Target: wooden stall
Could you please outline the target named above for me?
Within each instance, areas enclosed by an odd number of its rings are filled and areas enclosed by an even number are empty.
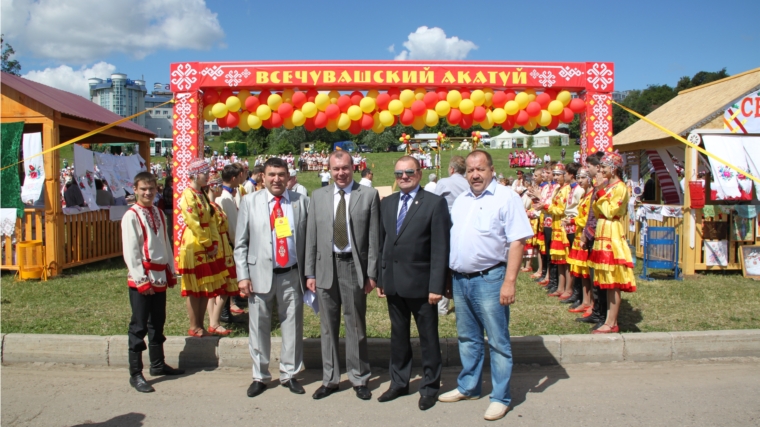
[[[44,191],[45,209],[25,209],[23,218],[17,220],[14,237],[5,236],[1,268],[5,270],[18,270],[15,252],[16,242],[38,239],[43,240],[49,276],[60,274],[64,269],[121,255],[120,221],[110,221],[108,211],[96,211],[64,216],[60,191],[60,156],[57,150],[44,155],[45,182]],[[80,96],[2,72],[1,85],[2,102],[1,107],[1,123],[24,122],[24,133],[41,132],[43,151],[55,147],[61,143],[121,119],[118,115]],[[150,167],[150,139],[155,134],[133,122],[129,121],[80,141],[84,145],[123,142],[138,143],[140,154]]]
[[[727,211],[720,214],[720,222],[725,222],[728,228],[739,218],[729,207],[736,205],[759,205],[757,197],[744,201],[710,201],[710,165],[706,156],[646,122],[640,120],[615,136],[615,149],[641,157],[643,163],[649,162],[653,167],[656,181],[656,203],[668,204],[683,208],[683,218],[666,218],[663,222],[647,220],[650,226],[675,227],[680,237],[680,264],[685,276],[693,275],[696,271],[717,270],[741,270],[740,246],[760,244],[760,236],[757,232],[746,240],[734,239],[730,232],[716,240],[712,231],[714,218],[705,216],[704,209],[692,209],[691,196],[688,183],[697,180],[698,172],[706,172],[705,189],[710,210],[722,207]],[[726,113],[736,108],[737,103],[749,96],[756,100],[758,110],[751,112],[751,120],[760,120],[760,67],[731,77],[680,92],[678,96],[649,114],[647,118],[698,145],[702,144],[702,135],[713,134],[760,135],[760,132],[752,132],[740,126],[731,126],[737,115]],[[708,265],[704,249],[706,241],[727,241],[727,263],[723,265]],[[641,224],[637,223],[635,232],[628,231],[628,240],[635,246],[637,256],[642,257],[641,236]],[[683,158],[683,179],[677,174],[670,156]]]

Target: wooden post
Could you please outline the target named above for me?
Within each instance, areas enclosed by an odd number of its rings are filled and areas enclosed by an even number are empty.
[[[691,216],[696,213],[690,207],[691,204],[689,182],[696,179],[697,165],[697,153],[695,149],[687,145],[685,148],[684,187],[684,195],[683,224],[681,250],[682,256],[682,268],[684,276],[691,276],[695,274],[696,246],[692,249],[690,242],[696,230],[695,217]]]
[[[138,143],[138,151],[140,155],[145,161],[145,165],[148,172],[152,171],[151,170],[150,144],[150,140],[144,141]]]
[[[43,155],[45,174],[45,253],[49,276],[55,276],[63,272],[64,256],[64,222],[60,190],[60,160],[59,151],[56,150]],[[43,151],[59,145],[59,127],[53,120],[43,121]]]

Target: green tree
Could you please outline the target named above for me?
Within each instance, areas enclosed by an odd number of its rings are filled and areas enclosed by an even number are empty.
[[[20,63],[16,60],[12,60],[11,56],[15,54],[15,51],[12,46],[4,41],[4,35],[0,34],[0,46],[2,46],[2,51],[1,55],[2,61],[2,72],[4,72],[18,76],[20,76],[21,67]]]
[[[678,92],[728,77],[729,77],[725,67],[716,72],[711,72],[701,71],[697,73],[692,77],[685,76],[679,79],[674,91]]]

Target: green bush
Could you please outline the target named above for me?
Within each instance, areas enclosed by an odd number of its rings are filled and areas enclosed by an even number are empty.
[[[248,147],[247,143],[243,142],[234,142],[226,144],[229,154],[234,153],[238,156],[248,156]]]

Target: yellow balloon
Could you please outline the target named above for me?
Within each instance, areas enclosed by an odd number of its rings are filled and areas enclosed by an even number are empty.
[[[331,132],[334,132],[338,130],[337,118],[332,120],[329,120],[326,126],[326,129]]]
[[[495,108],[492,113],[491,112],[493,122],[497,124],[500,124],[506,121],[507,117],[507,113],[506,113],[505,109],[499,108]]]
[[[294,90],[289,88],[284,90],[283,91],[282,98],[284,102],[291,103],[293,94],[294,94]]]
[[[262,125],[262,120],[255,114],[249,114],[247,118],[247,122],[251,129],[259,129]]]
[[[393,114],[389,111],[385,110],[380,112],[379,117],[380,122],[385,126],[390,126],[393,124],[394,120]]]
[[[347,113],[341,113],[339,117],[337,122],[338,126],[338,129],[343,130],[348,130],[351,124],[351,120]]]
[[[458,108],[462,99],[461,93],[457,90],[452,90],[448,92],[446,100],[452,109],[453,108]]]
[[[542,126],[547,126],[551,123],[552,119],[552,115],[546,110],[542,110],[541,113],[538,118],[538,123]]]
[[[444,117],[448,115],[451,109],[451,108],[450,104],[446,101],[444,100],[440,100],[442,101],[438,101],[435,107],[436,112],[440,117]]]
[[[484,93],[489,94],[487,93],[493,94],[493,89],[491,88],[484,88],[483,91]]]
[[[470,99],[473,102],[475,106],[482,106],[485,102],[485,93],[481,90],[478,89],[471,92]]]
[[[424,97],[426,93],[426,90],[423,88],[416,88],[414,92],[415,100],[423,100]]]
[[[295,127],[295,126],[292,120],[292,116],[284,119],[283,120],[283,127],[287,129],[294,129]]]
[[[536,126],[536,124],[531,121],[530,121],[524,125],[523,124],[523,128],[527,131],[531,131],[535,130]]]
[[[536,97],[536,94],[534,93],[532,94],[528,94],[529,98],[529,102],[531,102],[535,101]]]
[[[414,122],[413,120],[412,127],[416,130],[422,130],[425,126],[425,117],[423,116],[418,116],[420,117],[415,117]]]
[[[474,110],[475,106],[474,102],[470,99],[464,99],[460,102],[459,106],[459,110],[464,114],[471,114]]]
[[[515,100],[511,100],[506,103],[504,108],[505,112],[509,115],[516,115],[520,108],[519,103]]]
[[[388,110],[391,114],[395,115],[399,115],[403,112],[404,108],[404,104],[399,100],[391,100],[388,106]]]
[[[494,122],[491,111],[487,111],[486,116],[486,117],[480,124],[480,125],[483,129],[487,130],[491,129],[494,125]]]
[[[385,129],[385,125],[384,127],[380,122],[380,124],[373,126],[372,131],[378,134],[379,134],[383,133]]]
[[[484,90],[485,94],[485,100],[484,105],[491,108],[492,104],[493,93],[492,90],[489,92],[485,91],[490,89],[485,89],[487,90]]]
[[[248,122],[248,117],[250,113],[246,111],[243,111],[240,115],[240,120],[238,126],[239,129],[244,132],[251,130],[251,128]]]
[[[376,102],[374,98],[370,97],[365,97],[361,99],[359,106],[361,109],[361,111],[368,114],[375,110],[376,106]]]
[[[530,100],[530,95],[525,92],[521,92],[516,95],[515,100],[518,104],[519,109],[525,109],[525,107],[529,104]]]
[[[328,95],[323,93],[319,93],[315,98],[314,104],[315,104],[319,111],[325,111],[325,110],[330,103],[330,99]]]
[[[204,107],[203,112],[203,116],[205,121],[212,121],[216,119],[212,112],[212,105],[209,105]]]
[[[227,115],[228,111],[226,104],[219,102],[212,106],[212,113],[215,118],[221,118]]]
[[[437,113],[433,110],[429,108],[426,112],[424,121],[427,126],[432,127],[437,125],[439,121],[439,117]]]
[[[231,96],[225,101],[225,105],[227,106],[228,111],[233,112],[237,112],[240,110],[241,106],[241,102],[239,98],[235,96]]]
[[[331,90],[328,95],[331,103],[336,104],[339,97],[340,97],[340,93],[336,90]]]
[[[535,95],[536,93],[535,94],[535,89],[529,88],[530,89],[525,89],[527,90],[523,91],[529,95]]]
[[[405,108],[410,108],[415,99],[413,90],[406,89],[402,91],[401,92],[399,98]]]
[[[267,100],[267,104],[271,110],[277,110],[277,108],[281,105],[282,101],[282,97],[280,95],[276,94],[271,94]]]
[[[264,104],[257,106],[256,115],[262,120],[266,120],[270,118],[272,112],[269,106]]]
[[[547,108],[547,110],[552,116],[556,116],[562,113],[564,108],[564,106],[562,102],[558,100],[554,100],[552,101],[551,101]]]
[[[301,110],[306,118],[310,118],[315,116],[318,112],[318,107],[315,103],[311,102],[307,102],[302,105],[302,106]]]
[[[302,110],[294,110],[293,114],[291,118],[294,125],[297,126],[303,126],[307,118],[305,114]],[[314,107],[314,108],[316,112],[316,107]]]
[[[359,120],[362,116],[363,114],[362,110],[359,106],[355,105],[352,105],[348,108],[347,113],[348,117],[353,121]]]
[[[569,91],[563,90],[557,94],[556,100],[562,102],[563,106],[564,107],[568,105],[572,99],[572,95]]]
[[[366,97],[376,99],[379,94],[379,91],[375,89],[372,89],[367,92]]]
[[[241,101],[241,105],[245,105],[245,100],[252,94],[246,89],[242,89],[244,90],[240,90],[236,97]]]

